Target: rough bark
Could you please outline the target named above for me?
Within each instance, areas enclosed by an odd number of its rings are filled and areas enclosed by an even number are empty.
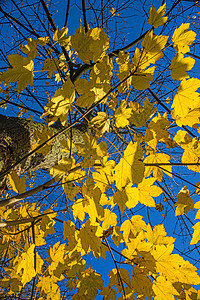
[[[3,115],[0,115],[0,173],[4,172],[9,167],[20,160],[21,158],[30,153],[32,145],[34,144],[34,131],[39,129],[41,130],[44,126],[44,124],[37,122],[21,118],[13,117],[7,117]],[[35,153],[28,157],[18,164],[15,169],[19,175],[25,172],[41,169],[48,171],[53,165],[57,164],[62,157],[67,155],[61,151],[62,147],[59,141],[65,139],[69,136],[69,132],[65,132],[55,138],[52,144],[51,151],[45,156],[40,153]],[[72,131],[73,142],[78,143],[83,143],[83,138],[82,138],[84,130],[79,128],[73,128]],[[0,179],[0,188],[2,193],[6,188],[6,176]],[[52,127],[52,128],[56,134],[61,128]]]

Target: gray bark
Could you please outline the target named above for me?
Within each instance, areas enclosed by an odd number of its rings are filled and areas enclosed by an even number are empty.
[[[39,129],[41,130],[44,126],[44,124],[37,122],[21,118],[13,117],[7,117],[3,115],[0,115],[0,173],[5,172],[7,169],[9,167],[20,160],[26,155],[31,152],[31,148],[34,143],[34,131]],[[19,175],[26,172],[40,169],[48,171],[50,170],[52,166],[56,165],[61,158],[67,154],[61,152],[62,148],[60,140],[66,139],[69,134],[69,130],[68,132],[63,133],[55,138],[52,144],[51,151],[45,156],[40,153],[35,153],[25,159],[16,166],[15,169]],[[83,135],[84,129],[73,128],[72,131],[73,143],[78,144],[83,143]],[[0,186],[1,192],[4,192],[6,188],[6,176],[0,178]],[[62,128],[56,128],[52,126],[55,134]]]

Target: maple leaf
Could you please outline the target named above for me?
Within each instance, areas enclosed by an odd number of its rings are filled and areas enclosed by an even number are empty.
[[[105,287],[101,290],[101,291],[99,295],[103,295],[105,300],[116,300],[116,297],[117,293],[115,289],[114,289],[109,285]]]
[[[40,130],[35,130],[34,133],[34,138],[35,144],[33,144],[31,149],[33,150],[35,149],[43,143],[45,143],[45,145],[41,147],[41,148],[36,151],[37,153],[41,153],[45,156],[46,155],[50,152],[51,148],[51,143],[52,145],[53,140],[46,142],[48,139],[54,135],[54,133],[53,129],[49,128],[48,126],[44,126],[44,128]]]
[[[145,55],[145,60],[143,57],[145,65],[146,66],[150,64],[153,64],[164,56],[163,52],[161,50],[165,47],[168,37],[169,36],[155,35],[154,35],[152,30],[146,34],[144,39],[141,44],[142,48],[143,46],[143,51]]]
[[[146,123],[153,115],[155,113],[157,109],[152,107],[154,106],[153,105],[149,100],[147,96],[143,103],[143,106],[142,106],[138,103],[133,101],[129,103],[129,106],[132,110],[131,116],[129,119],[130,122],[136,126],[136,128],[138,128],[144,126]]]
[[[9,181],[11,185],[13,190],[17,193],[21,193],[20,194],[25,192],[26,190],[26,181],[25,177],[23,177],[19,178],[19,177],[16,172],[17,171],[13,171],[9,174],[8,175]]]
[[[127,102],[126,100],[122,100],[121,104],[120,105],[115,111],[115,117],[116,127],[122,127],[122,128],[128,125],[129,125],[129,123],[128,119],[130,118],[131,114],[131,108],[126,108],[127,106]]]
[[[113,212],[108,209],[105,209],[104,212],[104,216],[103,220],[102,227],[103,230],[107,230],[110,226],[115,226],[117,223],[117,215]]]
[[[153,177],[154,177],[159,181],[161,181],[163,176],[163,172],[165,172],[168,176],[172,177],[172,166],[170,165],[168,166],[162,166],[162,169],[161,169],[156,166],[145,166],[145,171],[144,176],[146,177],[150,176],[153,171]],[[144,164],[152,163],[153,164],[165,163],[169,163],[170,157],[169,155],[162,153],[152,153],[144,159]]]
[[[184,55],[181,53],[177,53],[173,59],[171,63],[170,69],[171,71],[171,76],[173,80],[182,80],[185,78],[189,78],[189,75],[185,72],[192,69],[195,63],[195,59],[194,59],[190,57],[185,57],[184,59]]]
[[[77,52],[80,59],[84,62],[90,64],[91,59],[94,63],[95,62],[103,56],[104,56],[109,46],[109,40],[106,34],[102,28],[97,28],[89,29],[86,34],[84,28],[81,23],[79,27],[76,31],[75,34],[71,36],[71,40],[72,48]]]
[[[165,300],[170,299],[168,300],[173,300],[175,299],[174,296],[179,296],[179,295],[178,291],[174,288],[171,282],[166,280],[164,276],[160,276],[154,280],[152,288],[155,294],[154,300]]]
[[[198,222],[192,227],[194,230],[193,234],[190,244],[192,245],[197,244],[200,240],[200,222]]]
[[[129,182],[134,183],[140,183],[142,180],[144,172],[144,166],[142,161],[141,160],[143,157],[143,151],[139,143],[136,142],[134,145],[132,142],[130,142],[124,152],[124,156],[121,158],[120,162],[116,165],[115,170],[115,175],[116,185],[119,190],[126,186]]]
[[[194,42],[196,35],[196,33],[192,31],[193,30],[188,31],[190,24],[191,23],[182,23],[179,28],[175,30],[173,35],[172,38],[173,46],[174,48],[177,52],[186,53],[190,51],[189,45],[190,45]]]
[[[186,185],[185,185],[178,194],[177,197],[177,201],[175,205],[173,206],[177,206],[175,213],[175,216],[184,215],[182,214],[187,214],[190,210],[194,208],[194,203],[193,199],[189,196],[189,191]]]
[[[156,28],[163,25],[166,21],[167,21],[168,17],[163,17],[166,11],[166,4],[165,2],[162,6],[161,5],[157,11],[155,11],[155,8],[152,4],[149,12],[150,15],[147,21],[148,21],[149,24],[154,26],[154,28]]]
[[[57,119],[59,117],[62,124],[64,126],[68,118],[68,113],[75,99],[75,88],[73,84],[69,78],[64,82],[62,88],[57,89],[54,95],[49,101],[49,103],[45,106],[43,115],[41,116],[51,116],[50,120],[49,125],[53,124]]]
[[[101,240],[100,238],[96,236],[97,226],[92,226],[90,220],[87,220],[81,229],[79,235],[81,246],[83,249],[85,253],[89,253],[92,248],[94,254],[96,254],[100,253]]]
[[[129,237],[134,236],[135,236],[140,232],[144,230],[145,231],[147,226],[145,222],[141,219],[143,219],[143,217],[139,215],[135,215],[129,220],[125,220],[122,224],[120,228],[120,231],[123,231],[123,237],[126,243],[129,242]]]
[[[86,270],[85,271],[77,285],[77,293],[78,297],[81,297],[78,299],[95,299],[96,296],[98,292],[98,289],[102,290],[103,288],[103,281],[100,274],[96,273],[92,268],[90,268]],[[73,300],[76,299],[76,293],[74,298],[74,295],[72,298]]]
[[[134,193],[133,191],[134,195],[133,198],[137,199],[140,203],[150,207],[155,207],[155,202],[153,198],[151,197],[156,197],[160,195],[162,192],[161,188],[154,186],[153,185],[156,180],[155,178],[150,178],[146,179],[142,179],[144,180],[140,183],[139,183],[137,188],[133,187]],[[130,200],[126,203],[127,207],[131,208],[132,206],[132,201]]]
[[[33,72],[34,64],[30,57],[25,58],[24,56],[17,54],[13,54],[8,56],[9,63],[12,65],[12,68],[7,70],[0,75],[0,81],[10,82],[11,83],[18,82],[17,85],[17,89],[18,93],[21,93],[28,85],[32,86],[33,84],[33,79],[34,75]]]
[[[70,38],[71,40],[70,36],[67,36],[68,30],[68,28],[67,27],[63,27],[60,31],[59,28],[57,28],[53,35],[53,40],[58,42],[61,45],[59,46],[64,46],[66,47],[70,42]]]
[[[34,252],[35,246],[33,243],[27,250],[26,252],[22,253],[21,257],[20,257],[17,269],[17,274],[21,273],[22,270],[22,272],[21,281],[23,285],[23,286],[28,282],[36,275],[36,271],[34,265]]]
[[[42,70],[45,72],[46,70],[49,77],[50,79],[56,70],[57,71],[59,68],[59,61],[55,58],[51,59],[53,58],[47,58],[44,62]]]

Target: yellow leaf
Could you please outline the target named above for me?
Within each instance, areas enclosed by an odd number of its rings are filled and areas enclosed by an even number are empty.
[[[22,53],[28,54],[31,59],[34,59],[38,54],[37,47],[37,43],[38,41],[31,38],[28,38],[27,41],[27,45],[23,46],[21,44],[20,49],[24,52]]]
[[[152,4],[151,6],[149,14],[150,14],[150,15],[147,21],[148,21],[149,24],[154,26],[154,28],[156,28],[163,25],[163,24],[167,21],[168,17],[163,17],[166,11],[166,4],[165,2],[162,6],[161,5],[157,11],[156,12],[154,7]]]
[[[200,181],[199,181],[194,185],[197,186],[195,190],[196,194],[198,194],[199,196],[200,192]]]
[[[103,295],[104,300],[116,300],[116,297],[117,293],[115,289],[114,289],[109,285],[105,287],[101,290],[101,291],[99,295]]]
[[[138,203],[139,199],[138,190],[136,187],[132,187],[132,183],[128,183],[128,185],[126,185],[125,190],[126,196],[128,197],[128,201],[126,202],[126,206],[130,209],[135,207]]]
[[[103,230],[107,230],[110,226],[115,226],[117,223],[117,215],[115,213],[108,209],[105,209],[104,212],[104,216],[103,220],[102,227]]]
[[[50,174],[52,177],[56,177],[57,179],[61,179],[62,177],[67,175],[68,174],[70,169],[71,169],[75,162],[74,158],[63,158],[57,163],[59,164],[51,168],[50,173]]]
[[[28,57],[26,58],[18,54],[13,54],[8,56],[8,59],[13,68],[9,69],[1,74],[0,77],[0,81],[5,81],[6,83],[11,82],[11,83],[18,82],[17,85],[17,89],[18,93],[21,93],[28,85],[32,86],[33,84],[33,78],[34,76],[33,71],[34,65],[33,60],[32,60]]]
[[[166,154],[162,153],[152,153],[144,159],[144,164],[149,164],[147,163],[155,164],[155,165],[155,166],[145,166],[145,171],[144,176],[146,177],[150,176],[153,171],[153,177],[154,177],[159,181],[161,181],[163,176],[163,172],[167,174],[168,176],[172,177],[172,166],[170,165],[166,166],[162,166],[161,165],[162,169],[157,166],[156,165],[157,164],[159,165],[159,163],[169,163],[170,158],[171,157]]]
[[[184,59],[184,55],[181,53],[177,53],[173,59],[171,63],[170,69],[171,71],[171,76],[173,80],[181,80],[185,78],[189,78],[189,75],[185,72],[192,69],[195,63],[195,59],[194,59],[190,57],[185,57]]]
[[[182,214],[187,214],[190,210],[194,208],[194,204],[193,200],[189,195],[189,191],[186,185],[185,185],[178,194],[177,197],[177,201],[175,205],[173,206],[177,206],[175,213],[175,216],[184,215]]]
[[[197,212],[197,213],[195,217],[195,219],[200,219],[200,201],[198,201],[194,204],[194,208],[199,210]],[[196,188],[196,190],[199,190],[199,188]],[[197,182],[196,186],[198,184]]]
[[[131,77],[132,79],[131,83],[135,89],[142,90],[146,89],[150,87],[150,83],[149,82],[153,80],[153,75],[156,67],[151,67],[146,70],[142,70],[138,69],[135,71],[133,76]]]
[[[95,130],[98,135],[102,135],[107,131],[109,131],[110,124],[110,120],[108,116],[105,112],[98,112],[96,117],[92,118],[92,119],[89,123],[89,127],[90,127],[94,130]]]
[[[154,300],[173,300],[175,299],[174,296],[178,296],[179,295],[178,291],[174,288],[171,282],[167,280],[166,279],[164,276],[160,276],[156,278],[153,283],[153,287],[152,288],[155,294]]]
[[[81,23],[79,27],[76,31],[75,34],[71,36],[71,40],[72,48],[77,52],[80,59],[84,62],[90,65],[90,61],[97,62],[100,58],[106,54],[106,50],[108,49],[109,45],[109,39],[106,34],[103,30],[102,28],[97,28],[89,29],[85,34],[85,30]]]
[[[128,125],[129,125],[129,123],[128,119],[130,118],[131,114],[131,108],[126,108],[127,106],[127,104],[126,100],[122,100],[122,102],[118,108],[116,109],[115,113],[115,117],[116,125],[118,128],[121,127],[123,128],[124,127]]]
[[[77,217],[80,221],[82,221],[83,222],[85,218],[85,210],[84,201],[86,200],[82,199],[78,199],[73,205],[72,207],[72,211],[75,221]]]
[[[33,278],[36,274],[36,272],[34,266],[34,252],[35,246],[33,243],[24,254],[23,252],[20,258],[17,269],[17,274],[18,274],[23,270],[22,276],[21,277],[21,281],[23,285],[23,286]]]
[[[193,44],[194,41],[196,36],[196,33],[190,30],[191,31],[188,31],[190,24],[191,23],[182,23],[179,28],[175,30],[173,35],[172,38],[173,46],[174,48],[177,52],[186,53],[190,51],[189,45]]]
[[[125,212],[126,207],[126,203],[128,200],[128,198],[126,194],[124,189],[120,190],[119,190],[114,194],[113,199],[114,204],[117,203],[119,207],[122,214],[123,214],[124,210]]]
[[[50,79],[56,70],[57,71],[59,68],[59,62],[56,58],[50,59],[52,58],[47,58],[44,62],[42,70],[45,71],[47,71],[47,73],[49,77]]]
[[[101,193],[100,189],[97,187],[93,188],[95,189],[89,191],[89,192],[84,193],[84,190],[83,193],[84,197],[87,201],[88,203],[85,208],[85,212],[89,214],[90,218],[90,221],[92,225],[97,221],[95,220],[102,220],[104,213],[103,207],[98,203],[100,203]]]
[[[121,231],[123,231],[123,237],[126,243],[129,242],[129,238],[134,237],[136,237],[137,234],[142,231],[146,231],[147,226],[145,222],[142,219],[143,217],[139,215],[135,215],[129,220],[125,220],[122,224],[120,230]]]
[[[197,244],[200,240],[200,222],[198,222],[192,227],[194,230],[192,239],[190,243],[192,245]]]
[[[144,40],[143,40],[141,45],[143,48],[143,56],[145,55],[144,59],[143,57],[144,62],[143,62],[145,66],[148,66],[149,64],[153,64],[164,56],[163,52],[161,50],[165,47],[168,37],[169,36],[158,35],[154,35],[152,30],[146,34]]]
[[[166,235],[166,231],[163,224],[155,225],[153,229],[153,231],[150,225],[151,224],[148,224],[146,230],[146,237],[148,241],[149,242],[155,245],[169,245],[174,244],[175,240],[175,238],[167,236]]]
[[[100,238],[96,236],[97,226],[92,226],[89,219],[85,222],[85,224],[83,224],[79,233],[80,242],[82,247],[85,252],[85,253],[89,253],[92,248],[94,255],[99,254],[100,254],[101,240]]]
[[[77,295],[78,297],[76,298],[72,297],[75,299],[84,299],[88,300],[91,299],[95,299],[98,293],[98,289],[101,290],[103,289],[103,281],[100,274],[96,273],[96,271],[95,271],[90,268],[88,269],[85,270],[85,271],[81,276],[80,280],[78,281],[77,288]]]
[[[51,117],[49,124],[53,124],[57,119],[59,116],[62,125],[64,126],[68,119],[68,113],[75,99],[75,88],[73,84],[69,78],[65,81],[65,82],[62,87],[57,90],[56,91],[54,95],[49,102],[45,107],[44,110],[43,117],[46,116]]]
[[[45,127],[40,130],[35,130],[34,133],[34,138],[35,144],[32,145],[31,149],[33,150],[35,149],[43,143],[45,142],[47,143],[46,144],[35,152],[40,153],[44,155],[44,156],[48,154],[49,153],[51,149],[51,145],[53,141],[53,140],[46,142],[47,140],[54,135],[54,133],[53,129],[52,129],[47,126],[43,126]]]
[[[133,184],[134,183],[140,183],[142,180],[144,172],[144,165],[142,161],[141,160],[143,157],[143,151],[139,143],[135,142],[133,145],[132,140],[128,145],[124,152],[124,156],[121,158],[120,162],[116,165],[115,170],[115,179],[117,188],[120,190],[124,187],[130,182]]]
[[[136,102],[130,102],[129,105],[132,110],[131,116],[129,119],[130,122],[136,126],[136,128],[138,128],[144,126],[146,123],[152,116],[156,111],[156,108],[153,108],[153,105],[149,100],[147,96],[143,103],[143,106]]]
[[[153,185],[156,180],[155,178],[146,178],[148,179],[143,179],[143,181],[142,182],[138,184],[138,189],[139,199],[138,199],[140,203],[150,207],[155,207],[155,203],[153,198],[151,197],[157,197],[162,193],[162,189],[160,187]]]
[[[25,177],[23,177],[19,178],[19,177],[15,171],[13,171],[9,174],[8,175],[9,181],[13,189],[16,193],[20,193],[20,194],[25,192],[26,190],[26,182]]]
[[[60,30],[57,28],[53,35],[53,40],[58,42],[61,46],[65,46],[65,48],[68,43],[69,45],[70,40],[70,36],[67,36],[68,30],[68,28],[66,27],[64,27]]]
[[[179,118],[183,118],[193,109],[199,107],[200,101],[199,93],[195,91],[200,87],[200,80],[196,78],[192,78],[187,80],[185,79],[182,80],[175,96],[174,97],[173,103],[171,108],[173,109],[172,113],[172,117],[175,119]]]

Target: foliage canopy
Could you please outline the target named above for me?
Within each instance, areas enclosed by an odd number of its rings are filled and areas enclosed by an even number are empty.
[[[2,22],[11,36],[12,48],[4,41],[6,56],[1,49],[1,120],[5,118],[8,108],[16,107],[5,120],[12,123],[11,127],[0,124],[0,162],[2,198],[0,205],[1,219],[0,223],[1,283],[2,298],[10,299],[104,299],[108,300],[123,299],[145,299],[166,300],[181,299],[194,300],[200,299],[198,288],[200,278],[195,262],[199,261],[200,223],[200,202],[198,198],[200,191],[199,173],[200,147],[199,135],[200,107],[200,80],[195,75],[195,66],[200,58],[195,52],[198,44],[198,25],[184,18],[186,9],[188,16],[194,15],[199,2],[183,7],[181,1],[170,2],[168,7],[163,1],[160,7],[149,6],[144,28],[137,38],[129,43],[125,42],[112,24],[112,20],[120,18],[125,6],[126,16],[131,0],[121,5],[109,0],[106,5],[82,1],[83,20],[72,34],[67,26],[70,2],[68,2],[65,24],[61,29],[54,23],[51,2],[40,1],[30,4],[13,1],[10,11],[1,6]],[[22,128],[26,128],[27,139],[12,142]],[[186,247],[177,239],[178,235],[185,236]],[[105,279],[105,271],[99,267],[98,261],[105,266],[109,280]],[[23,162],[34,156],[37,158],[24,167]],[[13,124],[19,124],[19,129],[15,130]],[[180,21],[178,9],[184,20]],[[37,26],[33,26],[33,19],[37,21]],[[142,7],[146,13],[145,0]],[[6,18],[12,28],[7,27]],[[11,34],[18,32],[17,38]],[[32,19],[27,18],[30,11]],[[176,23],[172,23],[174,14]],[[173,232],[172,227],[180,231]]]

